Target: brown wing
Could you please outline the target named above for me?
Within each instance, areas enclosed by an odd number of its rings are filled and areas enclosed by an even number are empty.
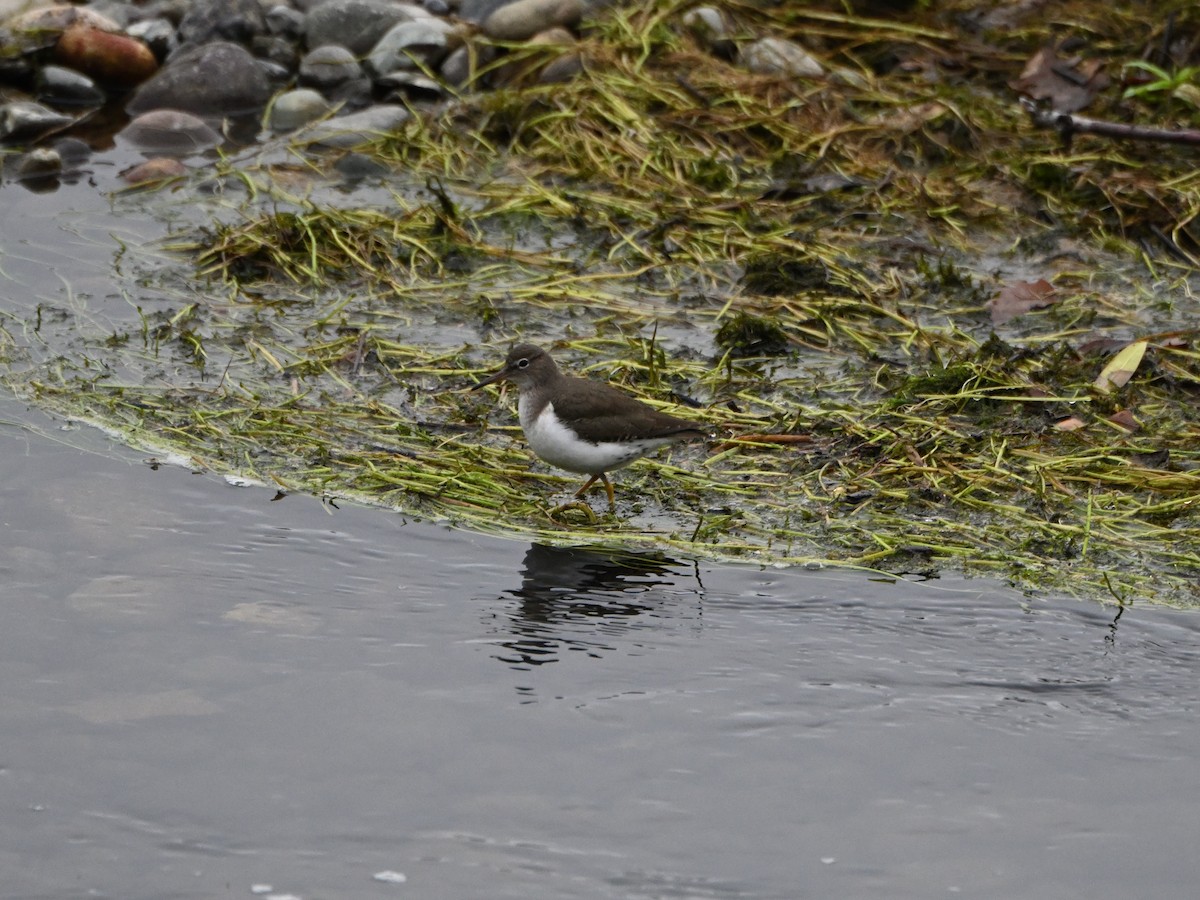
[[[617,390],[599,382],[570,377],[571,395],[554,403],[554,409],[558,416],[584,439],[592,442],[637,437],[645,438],[676,437],[680,439],[705,436],[706,432],[704,426],[665,414]],[[594,414],[598,406],[605,410],[601,415]]]

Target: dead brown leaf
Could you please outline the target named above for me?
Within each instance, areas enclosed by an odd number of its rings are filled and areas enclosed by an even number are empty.
[[[993,324],[1000,325],[1026,313],[1033,309],[1049,306],[1056,302],[1055,288],[1043,278],[1035,282],[1014,282],[1004,286],[988,305]]]
[[[1047,101],[1054,112],[1071,113],[1084,109],[1100,91],[1108,87],[1112,80],[1102,71],[1103,62],[1098,59],[1082,61],[1077,57],[1067,60],[1059,60],[1055,47],[1046,47],[1034,54],[1027,63],[1020,77],[1009,85],[1016,91],[1035,100]]]
[[[1123,409],[1108,417],[1109,422],[1131,433],[1136,431],[1140,428],[1140,424],[1129,409]]]

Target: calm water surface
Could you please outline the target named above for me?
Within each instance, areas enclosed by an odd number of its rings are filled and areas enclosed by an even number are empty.
[[[989,581],[878,582],[854,573],[721,567],[686,559],[554,549],[457,533],[390,513],[236,487],[174,467],[153,468],[88,431],[61,433],[73,447],[12,424],[0,427],[0,896],[7,898],[189,898],[287,896],[303,898],[470,898],[1193,897],[1200,867],[1193,845],[1200,818],[1200,780],[1195,775],[1200,617],[1146,607],[1115,611],[1075,602],[1028,601]]]

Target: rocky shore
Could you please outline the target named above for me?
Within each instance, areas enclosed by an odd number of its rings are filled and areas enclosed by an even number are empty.
[[[96,150],[89,141],[74,137],[80,124],[103,113],[124,140],[149,158],[149,165],[125,173],[128,181],[156,180],[186,171],[182,161],[227,142],[230,121],[251,121],[251,141],[286,134],[305,147],[348,150],[399,129],[410,119],[467,93],[566,81],[591,65],[585,42],[589,21],[604,14],[605,0],[266,0],[153,0],[145,3],[99,0],[86,6],[34,5],[7,16],[0,26],[0,158],[4,181],[51,182]],[[671,27],[690,32],[704,48],[753,72],[803,79],[825,77],[822,66],[794,41],[736,32],[729,16],[715,5],[682,9]]]

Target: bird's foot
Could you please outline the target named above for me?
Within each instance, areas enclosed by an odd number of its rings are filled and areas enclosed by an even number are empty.
[[[550,519],[561,524],[579,524],[572,521],[577,516],[571,516],[565,519],[559,517],[564,513],[576,512],[581,513],[584,520],[583,524],[593,525],[598,522],[598,515],[587,502],[580,499],[573,499],[550,510],[548,515]]]

